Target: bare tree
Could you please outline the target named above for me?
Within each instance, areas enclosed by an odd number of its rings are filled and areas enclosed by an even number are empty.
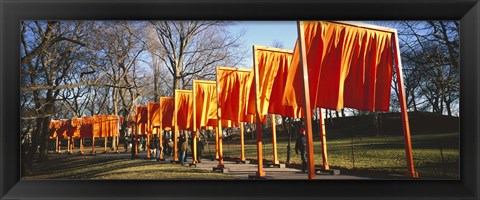
[[[52,115],[56,112],[55,103],[60,93],[60,89],[56,89],[65,83],[64,81],[77,60],[78,54],[86,45],[84,42],[86,31],[89,24],[85,22],[65,21],[67,22],[49,21],[45,22],[33,21],[22,21],[21,24],[21,90],[22,96],[31,95],[33,98],[23,98],[22,109],[29,112],[22,113],[22,127],[23,133],[29,134],[30,140],[24,140],[22,151],[27,155],[22,162],[23,172],[27,172],[34,157],[38,149],[39,152],[39,160],[43,160],[47,159],[47,151],[49,132],[49,126]],[[29,120],[34,120],[35,126],[31,129],[27,125],[33,122]]]
[[[237,35],[232,35],[227,31],[226,27],[230,23],[215,21],[150,21],[151,27],[155,30],[156,36],[154,41],[156,44],[156,51],[152,51],[167,68],[172,78],[172,89],[186,89],[190,87],[193,79],[213,79],[215,76],[215,67],[221,65],[233,66],[239,63],[246,55],[239,50],[241,34]]]
[[[429,109],[433,112],[452,116],[452,103],[458,102],[459,96],[459,25],[458,21],[406,21],[400,23],[401,31],[399,32],[402,49],[402,58],[405,63],[405,83],[407,92],[409,107],[416,111]]]

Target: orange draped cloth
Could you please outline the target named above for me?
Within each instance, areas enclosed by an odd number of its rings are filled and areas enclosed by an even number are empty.
[[[82,117],[81,134],[81,138],[91,138],[93,135],[93,131],[94,117]]]
[[[239,69],[235,68],[219,67],[217,69],[217,85],[219,89],[218,98],[219,103],[221,107],[221,111],[220,115],[223,122],[224,119],[231,120],[234,122],[251,122],[252,117],[249,117],[248,110],[248,103],[250,95],[251,88],[254,76],[253,75],[253,71],[249,70]]]
[[[60,125],[56,132],[57,132],[57,137],[61,138],[65,138],[69,137],[68,134],[71,133],[70,128],[71,130],[71,125],[69,120],[67,119],[60,119]]]
[[[300,117],[300,109],[289,106],[283,106],[282,101],[287,79],[289,66],[292,58],[292,53],[283,51],[279,51],[273,48],[264,48],[260,47],[255,49],[254,55],[255,69],[258,75],[258,84],[257,86],[258,98],[256,98],[259,109],[260,116],[259,117],[262,122],[266,122],[266,114],[280,114],[280,115],[298,118]],[[249,100],[249,114],[255,114],[254,103],[255,105],[255,93],[252,99],[252,95]],[[252,89],[251,95],[254,91]]]
[[[214,126],[217,118],[217,101],[216,86],[216,82],[212,81],[208,82],[204,81],[204,82],[194,82],[193,89],[194,93],[195,103],[195,125],[197,129],[207,126]],[[209,123],[210,120],[210,125]]]
[[[108,137],[119,136],[119,116],[109,115],[107,116],[109,128]]]
[[[155,127],[160,127],[160,103],[154,102],[149,102],[147,106],[148,106],[148,124],[149,132],[152,132],[153,135],[153,130],[155,130]]]
[[[336,110],[346,107],[369,111],[389,111],[390,87],[392,78],[393,56],[392,33],[329,22],[310,21],[312,22],[304,22],[305,44],[308,68],[310,100],[313,106]],[[294,52],[283,98],[283,104],[288,106],[299,107],[303,106],[302,78],[298,40]]]
[[[57,120],[51,120],[50,122],[49,129],[50,137],[52,138],[56,138],[57,136],[57,129],[59,129],[61,125],[61,121]]]
[[[178,130],[187,130],[192,131],[193,129],[193,102],[192,91],[179,90],[175,90],[175,114],[177,115],[175,124],[178,126]]]
[[[72,118],[71,121],[72,128],[74,129],[73,137],[77,138],[81,137],[81,132],[82,118]]]
[[[160,97],[160,118],[162,129],[167,130],[171,129],[173,126],[173,122],[174,104],[175,103],[174,98],[170,97]]]
[[[136,124],[135,124],[137,128],[137,134],[142,135],[148,134],[147,133],[148,114],[148,111],[147,106],[137,106],[136,109]]]

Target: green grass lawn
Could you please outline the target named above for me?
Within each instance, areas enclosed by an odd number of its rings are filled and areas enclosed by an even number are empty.
[[[41,163],[34,163],[32,175],[22,177],[22,179],[110,179],[152,179],[156,180],[169,179],[233,179],[233,177],[224,174],[205,171],[193,168],[185,167],[175,164],[161,164],[152,160],[140,159],[133,160],[126,158],[100,156],[61,155],[51,154],[49,160]]]
[[[129,155],[104,155],[90,156],[49,154],[49,161],[34,163],[31,175],[22,177],[22,179],[151,179],[159,180],[166,179],[233,179],[234,177],[223,174],[186,167],[174,164],[163,164],[142,158],[131,160]],[[395,136],[389,135],[387,136],[361,136],[337,138],[327,138],[328,161],[332,169],[341,169],[341,174],[362,175],[370,175],[374,177],[381,177],[386,174],[404,174],[407,170],[402,135]],[[413,155],[415,167],[421,178],[446,179],[459,179],[459,133],[430,133],[428,134],[412,134]],[[225,159],[236,159],[240,157],[240,146],[238,140],[231,141],[225,140],[223,148]],[[256,160],[256,141],[251,139],[246,141],[245,153],[248,160]],[[279,134],[278,145],[278,159],[282,162],[286,161],[287,142]],[[315,164],[320,167],[322,163],[321,144],[318,138],[314,138]],[[264,160],[272,160],[272,145],[270,137],[264,136]],[[300,162],[300,156],[294,152],[295,141],[292,141],[292,164],[288,167],[297,167]],[[213,156],[215,151],[214,141],[210,141],[208,146],[205,146],[204,157]]]
[[[327,144],[328,160],[331,168],[335,168],[389,172],[402,174],[407,171],[406,163],[406,159],[403,141],[403,135],[395,136],[358,136],[351,138],[327,139]],[[445,179],[459,179],[459,133],[430,133],[428,134],[412,134],[412,142],[414,165],[420,176]],[[239,142],[231,141],[226,141],[223,146],[224,156],[236,158],[240,157],[240,147]],[[277,141],[278,155],[278,159],[282,162],[286,162],[287,148],[287,141]],[[246,142],[245,152],[247,159],[256,159],[256,145],[253,140]],[[320,167],[322,163],[321,143],[317,137],[314,141],[315,164]],[[272,160],[272,145],[271,138],[265,136],[264,141],[264,159],[268,160]],[[300,156],[294,153],[294,147],[295,141],[292,141],[292,154],[291,161],[295,164],[300,164]]]

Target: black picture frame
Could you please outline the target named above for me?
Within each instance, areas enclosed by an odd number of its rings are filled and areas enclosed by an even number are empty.
[[[136,1],[132,0],[36,0],[1,0],[0,5],[1,46],[0,92],[0,199],[109,199],[186,199],[193,198],[216,199],[290,199],[294,198],[307,199],[386,199],[479,199],[479,126],[479,107],[480,27],[480,4],[478,0],[361,0],[357,1],[345,0],[211,0],[165,0],[161,1],[145,0]],[[298,180],[292,181],[258,180],[233,181],[221,180],[210,181],[192,180],[121,181],[117,180],[20,180],[19,101],[19,84],[20,20],[148,20],[152,19],[179,20],[195,19],[220,20],[366,20],[461,20],[461,49],[460,144],[461,165],[460,180],[361,180],[349,181],[339,180],[317,181]]]

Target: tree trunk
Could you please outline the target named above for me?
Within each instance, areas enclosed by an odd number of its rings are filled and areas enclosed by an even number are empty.
[[[41,130],[39,147],[40,145],[39,154],[39,159],[40,161],[44,161],[48,159],[48,149],[49,131],[49,127],[51,119],[50,113],[51,114],[53,114],[54,109],[54,105],[52,100],[51,99],[47,99],[47,103],[48,102],[45,106],[45,112],[47,115],[43,120],[43,126]],[[33,148],[37,148],[36,146]]]

